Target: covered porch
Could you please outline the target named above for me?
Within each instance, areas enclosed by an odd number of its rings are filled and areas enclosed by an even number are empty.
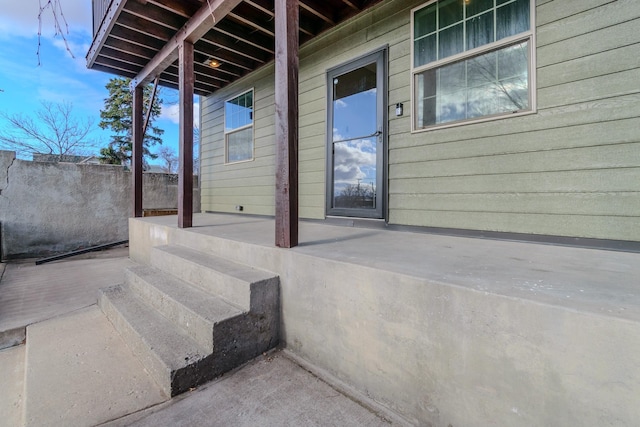
[[[131,78],[133,101],[131,170],[133,183],[132,217],[143,217],[142,198],[143,143],[149,116],[145,117],[143,101],[143,86],[154,82],[153,99],[158,85],[177,88],[179,92],[179,153],[178,224],[180,228],[192,227],[194,95],[208,95],[271,63],[275,63],[275,137],[277,146],[275,184],[275,246],[294,247],[298,242],[298,82],[300,45],[370,8],[382,0],[187,0],[93,0],[94,39],[87,55],[87,67]]]
[[[640,417],[634,401],[640,389],[635,357],[640,348],[640,294],[636,291],[640,269],[640,254],[547,245],[329,225],[325,223],[301,221],[299,246],[289,250],[273,247],[273,218],[204,213],[195,215],[192,229],[178,229],[175,216],[130,220],[131,259],[146,265],[152,246],[177,244],[271,271],[280,276],[280,331],[281,345],[417,424],[429,420],[435,425],[579,425],[607,414],[613,419],[628,420]]]

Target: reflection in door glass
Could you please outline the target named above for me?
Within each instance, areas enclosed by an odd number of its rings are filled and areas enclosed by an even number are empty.
[[[374,63],[334,78],[333,85],[333,140],[337,141],[371,135],[377,131],[377,122],[376,97],[377,93],[376,82],[376,64]]]
[[[373,63],[336,77],[333,82],[333,208],[376,209],[376,198],[377,132],[378,128],[377,117],[377,91],[376,64]]]
[[[376,209],[376,191],[376,152],[377,138],[360,139],[344,142],[334,143],[334,195],[333,208],[349,208]]]

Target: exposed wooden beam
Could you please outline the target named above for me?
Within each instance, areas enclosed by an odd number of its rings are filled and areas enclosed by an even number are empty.
[[[214,27],[213,32],[225,34],[240,41],[256,47],[272,55],[276,52],[275,51],[273,39],[267,36],[256,32],[252,34],[247,33],[245,29],[242,26],[229,21],[230,20],[225,20]]]
[[[154,4],[167,10],[168,11],[172,12],[184,17],[189,18],[202,6],[201,2],[197,0],[148,0],[148,3]]]
[[[111,48],[116,49],[122,52],[129,53],[146,59],[145,64],[149,60],[155,55],[155,51],[151,48],[132,43],[128,40],[121,37],[110,36],[107,41],[105,45]]]
[[[173,30],[175,31],[182,27],[187,20],[185,17],[170,12],[163,8],[159,7],[152,3],[146,4],[142,4],[137,1],[128,1],[124,10],[131,14],[146,20]]]
[[[154,81],[151,95],[149,101],[149,106],[147,107],[147,111],[146,116],[144,121],[142,133],[143,137],[146,133],[153,109],[153,105],[156,97],[158,86],[159,80],[159,76],[157,76]]]
[[[111,37],[120,39],[134,45],[140,46],[141,48],[152,49],[153,52],[156,52],[162,48],[165,44],[165,42],[159,39],[120,25],[115,25],[110,35]]]
[[[231,17],[237,21],[242,23],[269,36],[271,37],[275,37],[275,34],[271,27],[267,25],[262,25],[259,23],[242,15],[234,13],[230,13],[228,17]]]
[[[201,42],[206,42],[230,52],[234,54],[243,56],[259,63],[266,63],[270,56],[265,52],[251,45],[232,37],[230,37],[225,34],[211,31],[201,38]]]
[[[132,187],[132,213],[133,217],[142,217],[143,211],[143,207],[142,203],[143,197],[143,142],[144,138],[143,121],[143,86],[136,86],[133,91],[133,106],[132,129],[132,152],[131,165]]]
[[[275,18],[275,14],[272,8],[269,7],[273,4],[273,3],[266,0],[245,0],[245,3],[250,5],[257,9],[273,18]]]
[[[194,47],[191,41],[183,40],[178,48],[179,58],[179,160],[178,199],[178,228],[187,228],[192,227],[193,207],[193,120],[194,70]]]
[[[307,11],[331,25],[335,25],[335,21],[333,19],[331,11],[325,6],[324,2],[312,2],[308,0],[300,0],[300,8],[307,10]]]
[[[357,11],[360,11],[360,9],[353,1],[347,0],[341,0],[342,2],[351,8]]]
[[[175,32],[175,31],[163,26],[158,25],[145,19],[131,14],[125,9],[118,20],[118,24],[122,26],[138,32],[145,35],[158,39],[164,42],[168,41]]]
[[[138,75],[131,83],[135,86],[145,84],[149,82],[170,65],[178,58],[178,47],[183,45],[185,41],[193,44],[203,36],[218,22],[230,13],[242,0],[207,0],[203,6],[197,11],[177,33],[173,36],[155,56],[141,71]]]
[[[275,117],[276,159],[275,242],[278,247],[290,248],[298,245],[298,84],[299,62],[299,7],[298,0],[275,0],[275,20],[276,44],[275,67]]]
[[[272,7],[274,1],[266,0],[245,0],[244,3],[253,7],[269,17],[269,21],[275,20],[275,13]],[[315,33],[309,24],[309,22],[304,21],[300,18],[299,25],[299,30],[303,33],[311,36],[315,35]],[[252,16],[254,15],[244,10],[242,14],[248,16]]]

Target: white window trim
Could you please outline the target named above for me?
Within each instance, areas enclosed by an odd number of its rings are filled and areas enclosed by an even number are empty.
[[[255,88],[251,86],[251,88],[227,98],[223,103],[223,127],[224,159],[224,165],[235,165],[241,163],[251,162],[255,160],[255,118],[256,114],[255,101]],[[225,107],[226,103],[249,92],[253,92],[252,101],[252,108],[253,112],[251,124],[235,128],[231,131],[227,131],[226,126],[226,111]],[[227,136],[236,132],[249,128],[252,127],[252,147],[251,158],[237,161],[228,161],[228,143]]]
[[[529,115],[537,113],[537,89],[536,77],[537,73],[536,58],[536,17],[535,0],[530,0],[530,26],[529,31],[525,32],[442,59],[414,68],[414,20],[415,12],[426,7],[440,0],[430,0],[412,9],[410,19],[410,41],[411,46],[410,59],[411,120],[411,133],[418,133],[467,125]],[[487,51],[493,50],[503,46],[529,40],[530,82],[529,91],[530,109],[509,113],[502,113],[475,118],[444,123],[416,129],[417,103],[415,99],[415,75],[427,70],[440,67],[449,63],[453,63],[465,58],[475,56]]]

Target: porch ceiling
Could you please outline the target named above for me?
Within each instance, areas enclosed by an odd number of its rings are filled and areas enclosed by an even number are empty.
[[[134,79],[156,55],[200,9],[221,2],[212,0],[93,0],[94,16],[94,39],[87,56],[87,67]],[[203,95],[210,94],[273,60],[275,52],[274,17],[274,0],[243,0],[194,43],[195,93]],[[300,45],[382,0],[299,0],[300,10]],[[178,88],[178,61],[176,60],[159,75],[159,85]],[[215,68],[206,63],[215,60],[219,65]]]

